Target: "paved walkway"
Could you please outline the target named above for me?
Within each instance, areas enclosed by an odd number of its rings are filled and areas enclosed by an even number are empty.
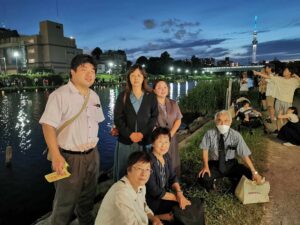
[[[300,147],[297,146],[293,147],[284,147],[280,141],[279,143],[275,137],[271,137],[268,141],[268,171],[264,174],[271,185],[270,198],[270,203],[265,203],[264,206],[265,215],[262,220],[261,225],[300,225]]]

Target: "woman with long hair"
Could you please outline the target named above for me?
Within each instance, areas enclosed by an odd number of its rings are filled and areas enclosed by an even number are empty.
[[[152,91],[147,84],[147,76],[145,71],[140,65],[136,64],[131,67],[128,72],[126,84],[126,89],[120,93],[117,99],[114,111],[114,123],[119,133],[118,140],[116,144],[114,160],[114,181],[118,180],[126,174],[126,163],[129,156],[132,152],[139,151],[144,151],[151,143],[151,133],[155,126],[157,120],[158,112],[156,96],[152,92]]]

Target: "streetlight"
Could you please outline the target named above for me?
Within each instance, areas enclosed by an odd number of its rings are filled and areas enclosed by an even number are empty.
[[[189,72],[188,68],[187,70],[186,68],[185,73],[188,74]]]
[[[16,62],[16,70],[18,73],[18,61],[17,60],[19,56],[19,52],[17,51],[16,50],[13,54],[14,58],[15,56]]]
[[[180,67],[179,69],[178,67],[177,72],[180,73],[181,71]]]
[[[194,70],[194,74],[197,74],[199,72],[196,70]]]
[[[142,64],[142,68],[145,68],[147,66],[144,64]]]
[[[114,65],[114,63],[112,62],[108,62],[109,69],[108,73],[109,72],[110,75],[112,72],[112,68]]]
[[[174,69],[174,67],[172,66],[168,69],[171,71],[171,76]]]

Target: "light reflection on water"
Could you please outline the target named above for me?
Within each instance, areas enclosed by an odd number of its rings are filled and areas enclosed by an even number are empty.
[[[30,125],[30,120],[28,119],[29,115],[28,111],[29,112],[32,105],[32,100],[29,100],[27,95],[21,94],[20,95],[20,101],[18,105],[16,106],[18,114],[15,126],[15,129],[18,134],[19,140],[19,146],[21,153],[24,153],[31,148],[31,137],[30,135],[32,131]]]
[[[9,215],[9,212],[13,212],[13,216],[17,217],[23,215],[16,215],[15,207],[21,205],[25,209],[20,210],[20,214],[32,215],[32,222],[44,213],[51,209],[51,202],[53,198],[53,186],[46,183],[43,176],[51,171],[50,164],[42,153],[45,147],[41,126],[38,122],[43,112],[49,92],[27,92],[22,94],[14,93],[8,94],[5,96],[0,96],[0,179],[1,183],[0,188],[0,202],[6,202],[5,208],[0,207],[0,217]],[[110,131],[113,121],[113,112],[116,100],[121,88],[116,86],[109,88],[99,88],[94,90],[99,94],[101,101],[105,117],[105,121],[100,124],[99,133],[99,141],[98,146],[100,150],[101,158],[101,169],[106,170],[112,167],[114,148],[116,139],[110,135]],[[197,84],[192,81],[187,82],[170,84],[170,98],[177,100],[179,96],[184,95]],[[8,169],[4,167],[5,148],[9,140],[13,147],[13,159],[12,168]],[[4,197],[2,193],[6,193]]]

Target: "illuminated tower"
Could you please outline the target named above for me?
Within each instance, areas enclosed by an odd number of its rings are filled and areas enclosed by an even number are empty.
[[[257,37],[257,16],[255,16],[254,30],[253,34],[252,49],[252,63],[254,64],[256,63],[256,59],[257,45],[258,44]]]

